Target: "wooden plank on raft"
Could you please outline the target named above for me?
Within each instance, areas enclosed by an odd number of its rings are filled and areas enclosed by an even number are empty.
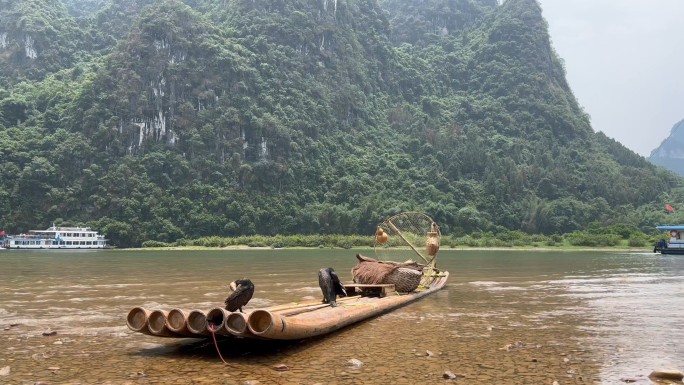
[[[357,289],[371,292],[377,294],[381,297],[385,297],[389,295],[396,295],[395,284],[344,284],[346,292],[350,296],[357,295]]]

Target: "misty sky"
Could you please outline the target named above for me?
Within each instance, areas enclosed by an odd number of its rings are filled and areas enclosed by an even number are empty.
[[[628,148],[646,157],[669,135],[671,127],[684,118],[684,0],[539,0],[549,27],[553,47],[564,62],[568,81],[579,103],[590,116],[593,128],[620,142]]]

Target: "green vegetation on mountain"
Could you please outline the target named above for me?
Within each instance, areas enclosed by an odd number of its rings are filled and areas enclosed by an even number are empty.
[[[654,165],[593,129],[567,84],[562,64],[550,45],[546,23],[535,0],[509,0],[500,5],[494,0],[284,0],[143,0],[124,2],[109,0],[0,0],[0,187],[0,226],[13,233],[54,223],[88,224],[105,233],[117,246],[136,246],[149,239],[161,242],[216,236],[319,234],[371,234],[383,217],[402,211],[426,211],[440,223],[444,234],[452,237],[507,230],[549,235],[587,229],[592,225],[626,225],[644,229],[679,218],[667,217],[662,204],[683,202],[680,178]]]

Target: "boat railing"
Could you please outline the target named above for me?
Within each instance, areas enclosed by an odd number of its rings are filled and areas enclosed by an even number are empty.
[[[16,235],[8,236],[14,239],[53,239],[52,237],[34,234],[20,234]]]

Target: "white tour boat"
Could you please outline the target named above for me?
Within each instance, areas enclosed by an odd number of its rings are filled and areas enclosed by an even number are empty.
[[[8,249],[102,249],[107,247],[107,240],[101,235],[87,227],[56,227],[54,225],[46,230],[30,230],[28,234],[8,235],[3,239],[2,246]]]

